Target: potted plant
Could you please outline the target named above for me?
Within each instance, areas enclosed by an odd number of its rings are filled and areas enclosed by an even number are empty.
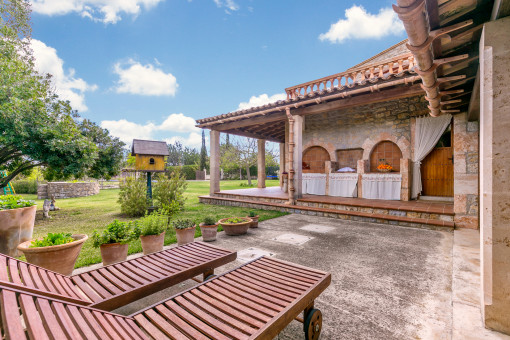
[[[192,220],[188,219],[180,219],[173,222],[173,226],[176,231],[177,242],[179,246],[184,244],[193,242],[195,233],[196,225]]]
[[[250,211],[247,217],[251,218],[253,222],[251,223],[250,228],[258,228],[258,225],[259,215],[256,215],[255,211]]]
[[[229,218],[220,219],[218,222],[222,227],[227,235],[234,236],[246,234],[250,226],[253,221],[250,217],[231,217]]]
[[[128,249],[128,242],[137,237],[133,230],[133,222],[121,222],[116,219],[112,223],[111,222],[101,234],[96,229],[92,235],[93,241],[93,246],[100,248],[103,265],[107,265],[126,260]]]
[[[204,218],[203,223],[199,224],[202,234],[203,241],[210,242],[210,241],[214,241],[216,240],[217,232],[218,225],[212,217],[208,216]]]
[[[84,234],[71,235],[70,233],[48,233],[48,235],[39,239],[26,241],[18,245],[18,250],[23,252],[28,262],[64,275],[71,275],[73,271],[75,263],[80,252],[84,242],[89,238]]]
[[[9,256],[16,257],[22,254],[17,250],[17,246],[21,243],[32,239],[35,217],[37,208],[35,202],[30,200],[25,200],[20,196],[10,195],[0,196],[0,252]]]
[[[166,230],[168,226],[168,216],[157,212],[147,215],[139,220],[136,224],[135,229],[135,234],[140,237],[142,247],[144,255],[159,251],[163,249],[165,235]]]

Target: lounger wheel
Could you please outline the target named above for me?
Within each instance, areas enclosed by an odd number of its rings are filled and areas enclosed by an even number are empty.
[[[206,281],[213,278],[217,277],[217,275],[213,274],[209,275],[205,278],[204,282],[205,281]]]
[[[305,320],[304,324],[305,340],[316,340],[318,339],[322,329],[322,314],[320,310],[316,309],[311,309],[308,313]]]

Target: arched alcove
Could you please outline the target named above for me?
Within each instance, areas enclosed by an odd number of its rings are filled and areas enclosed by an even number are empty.
[[[303,153],[302,161],[303,163],[303,173],[325,173],[325,162],[331,160],[328,151],[324,148],[320,146],[313,146],[306,149]]]
[[[394,172],[400,172],[400,160],[402,157],[402,152],[397,144],[391,141],[386,140],[380,142],[375,145],[371,151],[369,160],[370,162],[370,172],[377,172],[377,166],[382,163],[388,164],[392,166]]]

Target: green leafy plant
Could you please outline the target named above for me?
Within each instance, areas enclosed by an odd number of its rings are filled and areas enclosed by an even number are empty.
[[[149,203],[147,199],[147,186],[144,178],[134,178],[130,177],[120,182],[120,189],[118,201],[121,207],[121,211],[122,213],[132,217],[143,216],[147,210]]]
[[[60,232],[62,233],[50,233],[42,239],[40,240],[33,240],[30,245],[29,248],[41,247],[45,247],[65,244],[73,242],[74,240],[72,237],[71,233],[66,233]]]
[[[156,207],[160,208],[164,208],[176,203],[172,202],[177,202],[179,210],[182,210],[185,202],[184,193],[187,187],[186,179],[179,171],[175,171],[171,173],[170,177],[164,176],[166,175],[161,175],[155,178],[156,180],[154,184],[153,191],[153,202]]]
[[[195,223],[195,222],[190,219],[178,219],[172,223],[172,226],[176,229],[185,229],[194,227]]]
[[[37,190],[38,182],[36,179],[19,179],[21,180],[12,181],[11,183],[16,193],[21,194],[37,194]]]
[[[93,246],[97,248],[98,247],[103,244],[120,243],[127,243],[137,237],[136,233],[134,231],[134,222],[122,222],[115,219],[112,223],[108,224],[105,230],[100,233],[95,229],[92,236],[93,242]]]
[[[21,196],[13,195],[7,195],[3,196],[0,196],[0,210],[5,210],[21,208],[28,207],[36,205],[36,203],[32,200],[24,200]]]
[[[222,222],[225,224],[235,224],[240,223],[247,222],[247,219],[240,217],[233,217],[229,218]]]
[[[140,236],[159,235],[167,229],[168,225],[168,216],[160,212],[156,212],[145,216],[136,222],[135,231],[135,235]]]
[[[216,223],[215,219],[210,216],[206,216],[203,221],[203,225],[209,226],[210,225],[215,225]]]
[[[250,217],[256,217],[256,215],[255,211],[250,211],[248,215]]]

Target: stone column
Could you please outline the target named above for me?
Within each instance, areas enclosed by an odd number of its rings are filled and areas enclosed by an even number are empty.
[[[260,188],[264,188],[266,187],[265,182],[266,178],[265,167],[265,145],[266,141],[262,139],[258,139],[257,141],[258,145],[257,166],[257,170],[258,174],[257,179],[257,187]]]
[[[295,142],[294,151],[294,172],[295,170],[294,178],[295,198],[297,199],[302,197],[302,155],[303,151],[302,142],[303,120],[303,116],[297,116],[297,114],[294,118],[294,144]]]
[[[408,201],[410,200],[411,192],[411,175],[410,171],[412,167],[411,163],[412,164],[410,159],[407,159],[404,158],[400,159],[400,172],[402,177],[401,188],[401,200],[404,201]]]
[[[285,163],[286,159],[285,154],[286,152],[285,147],[285,143],[281,143],[279,144],[280,160],[279,165],[280,169],[279,170],[279,174],[280,188],[284,187],[283,186],[283,178],[282,173],[286,171],[285,168]]]
[[[510,140],[508,131],[510,131],[510,107],[508,99],[510,95],[510,16],[484,24],[480,44],[480,187],[481,193],[480,202],[481,264],[482,302],[481,306],[485,327],[505,333],[510,334],[510,197]]]
[[[210,132],[210,195],[214,196],[215,193],[220,191],[220,131],[212,130]]]

